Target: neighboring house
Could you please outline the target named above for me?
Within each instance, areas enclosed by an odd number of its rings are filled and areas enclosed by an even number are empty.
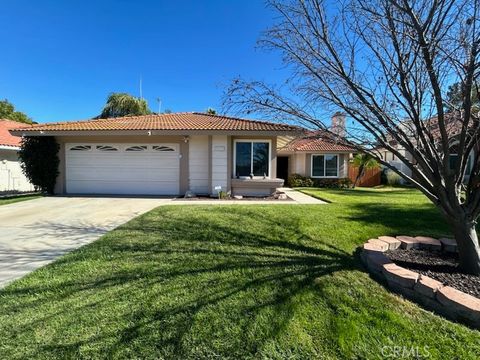
[[[345,135],[345,115],[337,113],[332,116],[332,124],[330,132],[324,131],[314,131],[306,132],[303,136],[295,137],[285,137],[279,140],[279,144],[277,162],[277,177],[286,179],[293,174],[298,174],[313,178],[344,178],[348,177],[348,169],[349,161],[352,155],[357,150],[347,145],[344,139]]]
[[[54,136],[60,146],[59,156],[60,160],[59,173],[55,189],[56,194],[116,194],[139,195],[183,195],[189,190],[197,194],[216,195],[221,191],[230,192],[234,195],[268,195],[284,184],[283,180],[277,178],[277,137],[282,136],[295,136],[303,130],[295,126],[199,113],[168,114],[137,116],[35,125],[31,127],[17,129],[11,132],[18,136]]]
[[[450,147],[450,160],[449,158],[450,167],[453,169],[456,163],[457,153],[456,155],[456,150],[458,143],[457,135],[459,134],[462,124],[451,113],[446,115],[446,130],[449,137]],[[376,148],[376,150],[384,161],[385,161],[410,177],[412,176],[412,171],[392,152],[382,147]],[[434,140],[439,142],[441,138],[437,117],[432,117],[425,121],[425,125],[431,134]],[[390,143],[400,154],[410,161],[416,164],[411,154],[402,146],[395,141],[392,140]],[[411,135],[411,139],[412,143],[416,144],[415,135],[414,137],[415,131],[411,122],[407,121],[401,124],[402,130]],[[473,151],[469,157],[469,161],[467,165],[466,178],[468,179],[471,169],[473,158]],[[405,179],[401,179],[401,183],[405,183]]]
[[[18,152],[20,149],[21,138],[17,136],[13,136],[9,131],[10,129],[27,128],[31,126],[31,125],[21,123],[10,120],[0,119],[0,193],[11,192],[20,192],[33,191],[34,189],[22,172],[18,156]]]

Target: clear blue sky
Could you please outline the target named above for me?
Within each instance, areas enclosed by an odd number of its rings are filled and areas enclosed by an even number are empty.
[[[88,118],[99,114],[109,92],[127,92],[139,97],[139,79],[143,78],[143,94],[153,111],[158,111],[157,96],[162,99],[162,110],[167,108],[173,111],[202,111],[209,107],[219,108],[224,84],[237,75],[247,78],[274,81],[280,64],[278,56],[254,48],[261,31],[268,27],[274,14],[266,8],[262,0],[187,0],[183,1],[165,0],[83,0],[46,0],[38,1],[6,0],[1,3],[0,20],[0,99],[6,98],[37,122],[45,122]]]

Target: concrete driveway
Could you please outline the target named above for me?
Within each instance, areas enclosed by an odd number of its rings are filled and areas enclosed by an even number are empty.
[[[95,240],[105,233],[135,217],[156,207],[172,201],[170,199],[148,198],[111,198],[89,197],[47,197],[38,199],[0,206],[0,288],[12,281],[52,261],[56,258],[72,250]]]

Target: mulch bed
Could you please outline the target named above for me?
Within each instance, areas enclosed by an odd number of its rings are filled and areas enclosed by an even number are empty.
[[[474,296],[480,299],[480,276],[473,275],[462,273],[458,268],[458,255],[428,250],[412,249],[410,250],[399,249],[383,253],[398,266],[411,270],[439,281],[446,285]]]

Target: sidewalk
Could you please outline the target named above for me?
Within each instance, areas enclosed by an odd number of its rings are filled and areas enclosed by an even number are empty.
[[[280,188],[277,190],[284,193],[292,200],[261,200],[263,199],[255,200],[225,200],[211,199],[200,200],[179,198],[171,201],[164,205],[185,205],[189,204],[194,205],[231,205],[235,204],[248,205],[293,205],[316,204],[328,204],[323,201],[310,196],[290,188]]]

